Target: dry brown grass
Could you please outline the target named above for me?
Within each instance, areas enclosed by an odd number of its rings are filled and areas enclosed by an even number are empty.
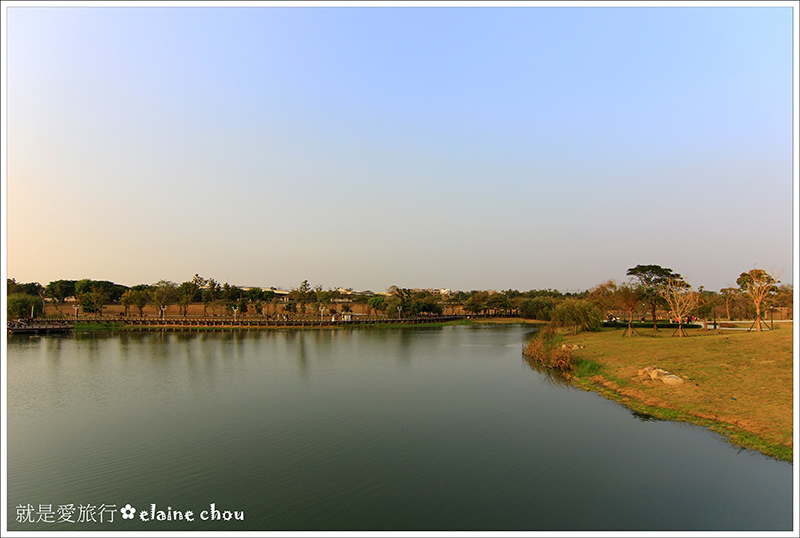
[[[767,332],[689,330],[690,338],[670,337],[674,330],[662,329],[657,336],[650,330],[640,330],[643,336],[622,338],[622,330],[607,329],[597,333],[582,333],[573,337],[567,336],[565,341],[579,344],[586,347],[573,352],[577,358],[596,362],[602,366],[601,372],[588,380],[598,389],[612,391],[623,403],[632,402],[670,411],[691,418],[710,420],[756,436],[768,444],[791,448],[793,440],[793,332],[791,323],[776,324],[776,330]],[[682,385],[670,386],[661,381],[638,375],[639,370],[653,364],[687,380]]]

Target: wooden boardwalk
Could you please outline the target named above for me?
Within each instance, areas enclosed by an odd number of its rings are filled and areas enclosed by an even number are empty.
[[[243,316],[236,318],[229,316],[199,317],[167,317],[163,319],[152,317],[123,316],[119,317],[110,316],[82,317],[72,323],[101,324],[114,324],[126,327],[147,330],[159,330],[173,329],[178,330],[208,328],[229,329],[270,328],[299,328],[350,327],[395,324],[423,324],[448,322],[464,319],[468,316],[454,315],[448,316],[428,316],[408,318],[376,318],[344,320],[297,319],[293,320],[273,319],[262,317],[253,317]],[[46,323],[48,320],[33,320],[38,323]]]
[[[73,325],[69,323],[60,321],[33,319],[35,320],[18,320],[14,321],[10,320],[7,323],[7,329],[10,334],[52,334],[67,333],[73,329]]]

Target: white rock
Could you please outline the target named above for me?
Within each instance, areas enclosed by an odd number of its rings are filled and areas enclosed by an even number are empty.
[[[661,380],[666,384],[671,385],[679,385],[685,382],[684,380],[678,376],[673,374],[662,376]]]
[[[668,371],[658,368],[655,369],[649,372],[649,374],[652,379],[659,379],[665,376],[670,375]]]

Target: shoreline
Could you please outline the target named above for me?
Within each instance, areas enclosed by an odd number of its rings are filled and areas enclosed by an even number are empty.
[[[733,445],[758,452],[781,461],[793,462],[794,428],[793,367],[793,327],[761,332],[694,330],[685,338],[672,338],[666,331],[658,335],[649,334],[640,338],[622,338],[620,330],[605,329],[597,333],[583,333],[565,337],[564,342],[584,346],[572,353],[585,367],[566,377],[569,384],[618,403],[631,411],[663,420],[688,423],[703,427],[720,435]],[[647,365],[661,368],[684,380],[676,386],[667,384],[642,373]]]
[[[660,421],[683,422],[702,427],[720,435],[727,442],[734,446],[749,450],[758,452],[768,457],[793,464],[793,447],[770,442],[750,431],[727,422],[695,414],[687,413],[664,407],[653,406],[626,395],[620,391],[613,388],[614,382],[599,373],[589,378],[574,378],[572,384],[580,389],[597,394],[610,401],[616,402],[634,413],[646,415]]]

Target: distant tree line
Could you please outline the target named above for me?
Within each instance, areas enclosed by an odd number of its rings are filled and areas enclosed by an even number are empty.
[[[108,305],[122,305],[124,315],[144,315],[145,307],[151,306],[160,314],[188,316],[190,304],[203,304],[203,315],[277,315],[280,303],[282,312],[301,317],[327,316],[350,312],[357,304],[370,315],[390,317],[411,317],[448,314],[463,311],[475,315],[519,316],[523,318],[548,321],[578,330],[597,329],[605,318],[621,315],[631,323],[648,315],[657,330],[658,312],[665,312],[680,323],[690,314],[702,319],[764,319],[769,307],[788,307],[790,317],[793,293],[792,285],[779,285],[778,276],[761,269],[742,272],[737,282],[739,288],[725,288],[717,292],[692,288],[679,273],[657,265],[638,265],[627,272],[628,281],[621,283],[611,279],[582,292],[566,293],[550,289],[520,291],[511,289],[498,292],[485,290],[459,291],[448,294],[390,286],[388,294],[376,294],[370,291],[356,292],[351,289],[322,290],[322,286],[311,286],[306,279],[286,294],[278,294],[276,288],[244,288],[197,275],[181,283],[162,280],[152,284],[141,284],[129,287],[111,282],[88,279],[52,281],[45,286],[35,283],[18,283],[13,279],[7,279],[8,318],[20,318],[43,315],[48,303],[61,307],[69,299],[72,306],[84,313],[101,315]]]

